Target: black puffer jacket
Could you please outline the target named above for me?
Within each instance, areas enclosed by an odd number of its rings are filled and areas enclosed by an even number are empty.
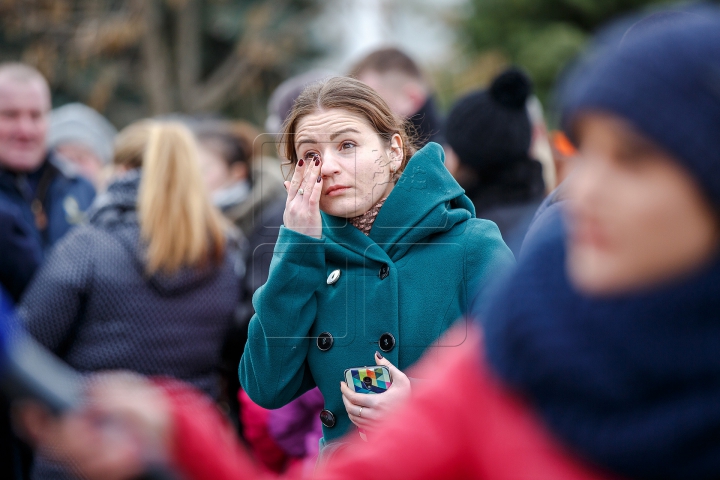
[[[30,333],[75,368],[83,372],[116,369],[130,370],[147,375],[166,375],[188,382],[216,398],[219,394],[218,369],[223,341],[230,326],[241,293],[240,279],[244,272],[238,251],[230,247],[222,265],[200,270],[187,268],[172,276],[157,274],[148,278],[144,270],[144,254],[135,207],[140,178],[140,171],[132,171],[110,186],[107,193],[97,199],[89,216],[89,224],[78,227],[60,241],[31,284],[22,300],[20,311]]]

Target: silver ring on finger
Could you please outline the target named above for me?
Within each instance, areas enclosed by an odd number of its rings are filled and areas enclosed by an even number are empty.
[[[362,411],[364,408],[365,407],[361,406],[358,414],[358,417],[361,417],[362,415]]]
[[[298,193],[299,195],[303,195],[304,194],[304,190],[305,189],[302,188],[298,189]]]

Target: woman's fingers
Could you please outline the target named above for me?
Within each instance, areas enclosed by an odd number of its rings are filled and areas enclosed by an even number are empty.
[[[352,423],[356,425],[357,427],[369,430],[377,423],[373,417],[372,413],[364,408],[362,417],[350,414],[348,415]],[[366,416],[367,413],[370,416]]]
[[[387,367],[390,373],[393,385],[400,384],[409,386],[410,384],[408,377],[388,360],[382,356],[377,351],[375,354],[376,365],[383,366]]]
[[[347,400],[349,403],[358,407],[362,406],[363,407],[371,408],[375,407],[377,403],[377,399],[378,395],[367,394],[357,393],[352,391],[345,383],[346,382],[341,382],[341,392],[343,397],[343,401]],[[354,411],[349,413],[355,413]]]
[[[319,202],[322,186],[322,181],[318,182],[322,163],[319,156],[315,155],[311,161],[298,162],[291,181],[288,186],[288,195],[283,220],[285,227],[303,234],[316,238],[322,238],[322,220],[319,207]]]
[[[296,165],[294,170],[293,175],[287,187],[288,195],[288,202],[292,201],[296,196],[298,191],[301,186],[305,172],[306,168],[305,167],[306,165],[303,159],[299,159]]]
[[[374,408],[377,395],[370,395],[354,393],[344,382],[341,382],[342,399],[350,420],[357,426],[363,428],[371,428],[377,419],[377,410]]]
[[[307,198],[308,205],[312,208],[319,208],[319,201],[322,190],[321,161],[318,157],[308,169],[309,173],[308,177],[305,182],[307,186],[305,193],[305,197]]]

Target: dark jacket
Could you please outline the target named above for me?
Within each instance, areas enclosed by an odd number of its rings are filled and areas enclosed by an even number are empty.
[[[19,208],[9,203],[0,203],[0,258],[0,285],[8,291],[13,300],[17,302],[29,281],[42,260],[42,247],[23,218]]]
[[[218,398],[220,358],[223,342],[232,321],[241,292],[237,253],[231,249],[221,265],[198,269],[185,268],[173,276],[158,274],[148,277],[145,271],[144,252],[136,210],[136,201],[140,180],[140,171],[135,169],[110,185],[107,192],[98,198],[88,214],[88,224],[77,227],[58,243],[32,282],[22,300],[19,312],[31,334],[70,365],[81,372],[108,370],[130,370],[145,375],[171,376],[192,384],[214,398]],[[55,479],[68,478],[61,468],[40,455],[33,468],[32,479]]]
[[[509,162],[496,166],[492,166],[477,170],[477,180],[471,185],[464,185],[475,206],[478,218],[484,218],[495,222],[500,230],[503,239],[516,257],[518,257],[524,237],[537,209],[541,205],[545,192],[545,187],[542,175],[542,164],[530,158],[524,158],[514,162]]]
[[[323,214],[323,238],[313,238],[283,227],[276,245],[268,281],[254,295],[255,315],[250,323],[249,336],[239,369],[241,383],[252,400],[266,408],[278,408],[318,385],[325,399],[325,408],[332,411],[338,422],[322,430],[327,441],[339,439],[352,426],[341,399],[339,385],[347,368],[373,364],[374,353],[380,348],[388,360],[401,369],[409,368],[429,347],[440,347],[436,342],[443,332],[462,315],[475,291],[483,289],[515,262],[493,222],[474,218],[474,207],[442,163],[445,155],[439,145],[430,143],[414,155],[379,212],[368,237],[343,218]],[[336,270],[340,271],[340,277],[328,277]]]
[[[148,278],[145,272],[144,249],[141,243],[135,205],[140,176],[139,171],[133,171],[111,185],[106,194],[98,198],[89,217],[89,224],[78,227],[58,244],[31,284],[22,301],[20,311],[29,331],[43,344],[80,371],[87,372],[109,369],[128,369],[147,375],[169,375],[189,382],[212,396],[218,396],[216,369],[224,336],[231,322],[240,293],[240,280],[236,271],[236,255],[231,249],[221,266],[202,269],[185,268],[173,276],[158,273]]]
[[[75,225],[84,219],[83,213],[91,204],[95,196],[95,190],[89,182],[76,174],[73,170],[56,160],[55,155],[51,150],[42,165],[37,171],[27,174],[19,174],[0,168],[0,202],[16,206],[28,229],[45,251],[52,246]],[[44,227],[37,224],[31,206],[35,199],[40,199],[47,222]]]

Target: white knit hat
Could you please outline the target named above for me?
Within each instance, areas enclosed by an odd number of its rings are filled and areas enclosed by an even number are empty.
[[[70,103],[51,111],[48,138],[48,147],[52,149],[62,144],[69,143],[79,143],[93,151],[106,165],[112,161],[114,139],[117,134],[117,129],[104,117],[93,109],[80,103]]]

